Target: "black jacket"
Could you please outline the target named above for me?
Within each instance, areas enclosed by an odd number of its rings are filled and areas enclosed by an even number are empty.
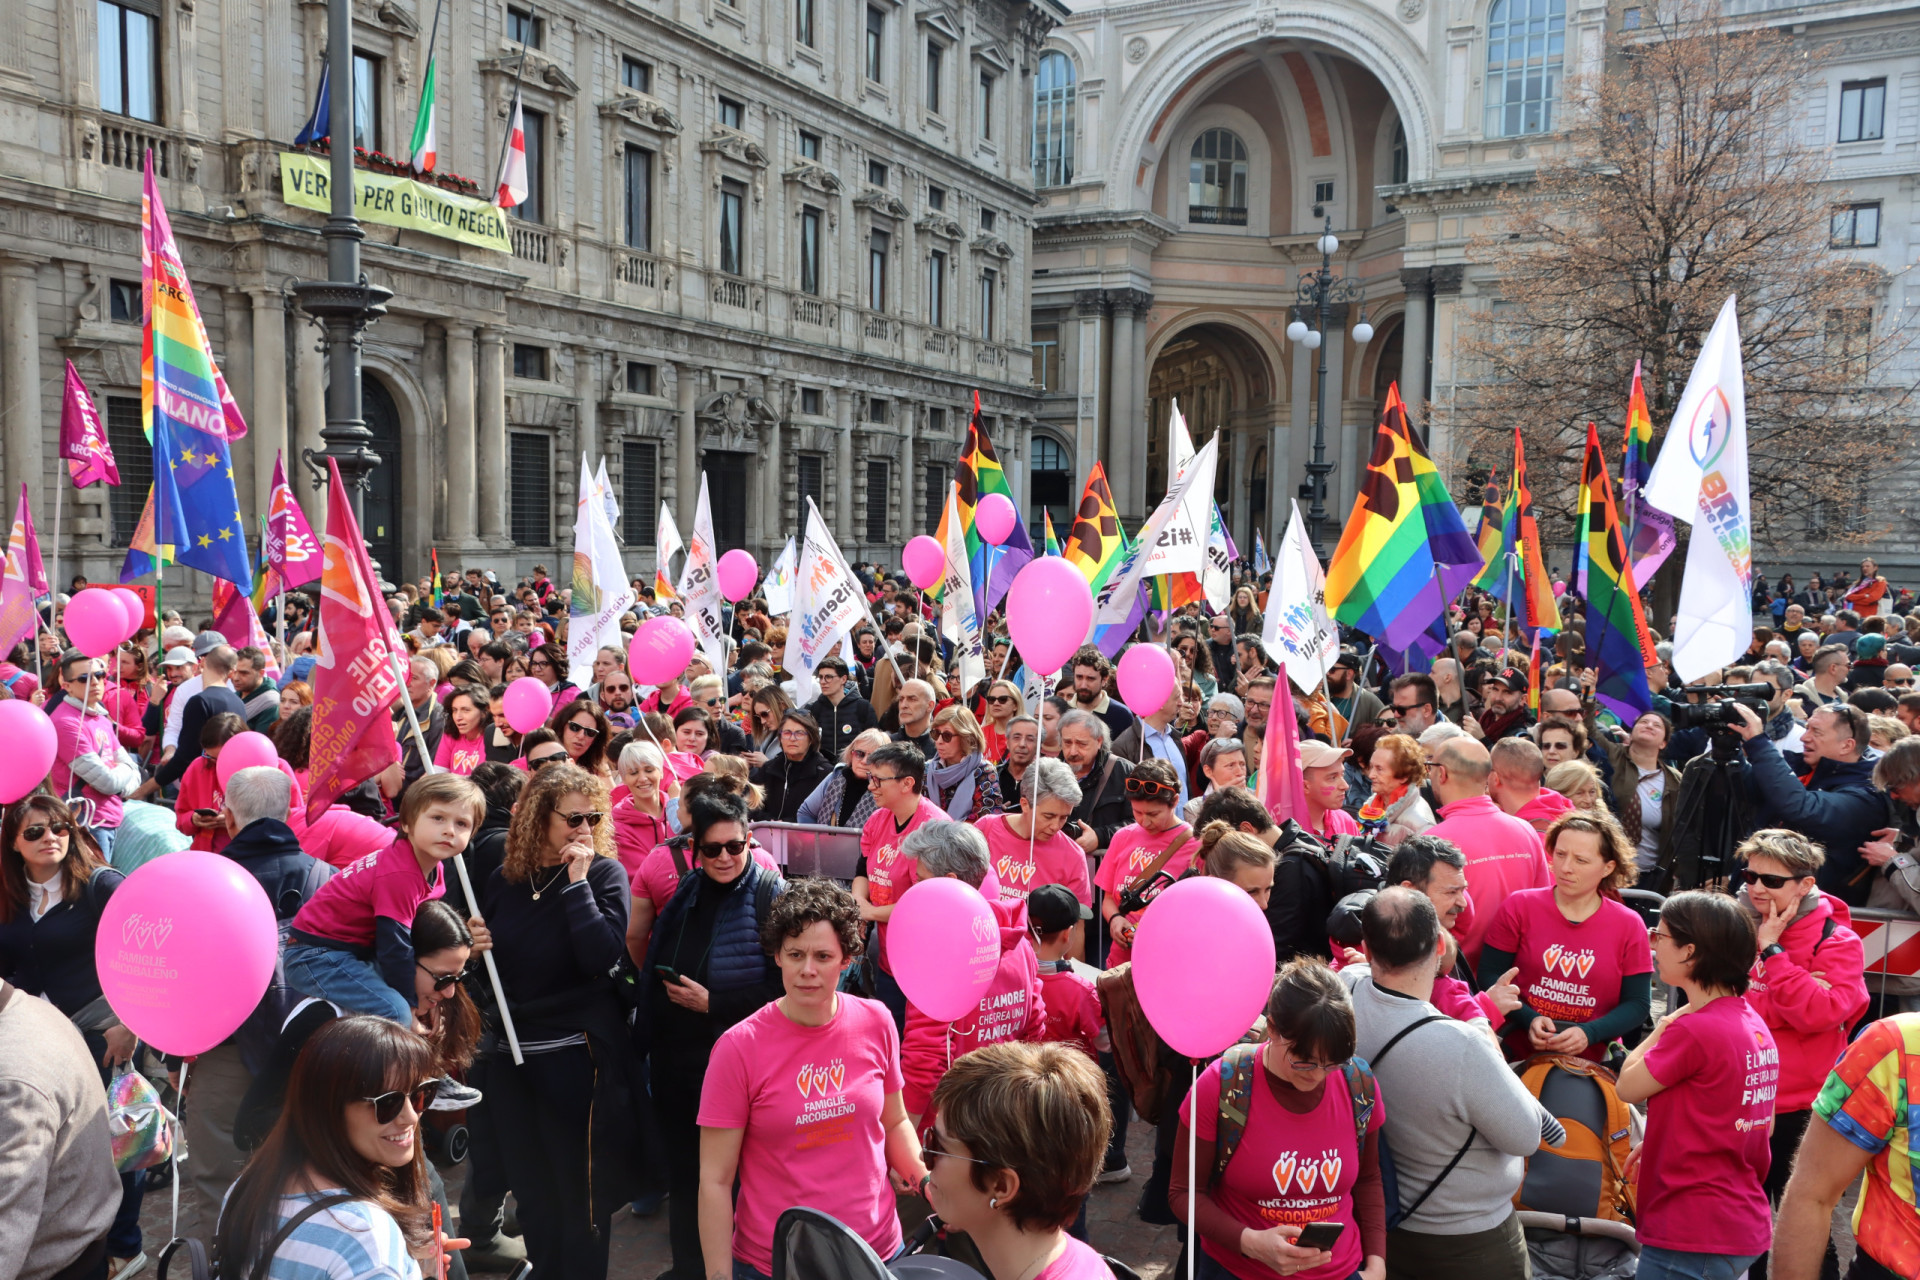
[[[1811,771],[1809,783],[1802,785],[1796,768],[1766,736],[1757,736],[1744,744],[1749,769],[1748,782],[1758,824],[1790,828],[1825,848],[1825,860],[1815,876],[1818,887],[1853,906],[1864,906],[1872,885],[1870,877],[1855,877],[1864,865],[1858,851],[1876,829],[1896,825],[1885,795],[1872,785],[1873,759],[1850,761],[1821,760]]]
[[[754,821],[796,822],[801,805],[833,770],[834,766],[817,750],[798,761],[793,761],[783,753],[773,756],[763,765],[750,771],[750,780],[765,790],[765,802],[751,814]]]
[[[1282,964],[1299,955],[1311,955],[1330,961],[1331,953],[1327,923],[1336,903],[1331,871],[1317,842],[1309,837],[1290,839],[1283,835],[1266,915],[1275,940],[1277,962]]]
[[[821,736],[819,750],[829,763],[839,763],[847,747],[860,733],[878,725],[878,716],[865,698],[849,689],[842,696],[837,706],[823,695],[805,708],[819,724]]]
[[[1115,832],[1133,821],[1131,808],[1124,790],[1126,779],[1131,775],[1132,765],[1103,748],[1095,758],[1086,778],[1079,780],[1083,797],[1071,816],[1095,831],[1102,849],[1109,845]]]

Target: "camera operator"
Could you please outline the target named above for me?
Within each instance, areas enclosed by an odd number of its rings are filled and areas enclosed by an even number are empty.
[[[1870,885],[1867,907],[1920,914],[1920,850],[1916,850],[1916,838],[1920,836],[1920,818],[1915,815],[1920,803],[1920,737],[1909,737],[1894,743],[1874,765],[1873,782],[1888,796],[1892,813],[1891,825],[1874,831],[1872,840],[1861,846],[1861,858],[1876,871],[1867,878]],[[1920,977],[1890,974],[1882,976],[1869,969],[1866,978],[1871,1001],[1862,1021],[1870,1021],[1920,1007]]]
[[[1818,887],[1852,906],[1866,905],[1870,886],[1856,876],[1863,865],[1861,849],[1886,822],[1886,804],[1872,782],[1873,764],[1861,758],[1869,742],[1866,714],[1844,703],[1818,708],[1806,720],[1798,762],[1783,753],[1767,735],[1760,719],[1751,709],[1735,701],[1739,721],[1732,728],[1744,742],[1749,796],[1760,826],[1792,829],[1825,848],[1826,856],[1817,876]]]

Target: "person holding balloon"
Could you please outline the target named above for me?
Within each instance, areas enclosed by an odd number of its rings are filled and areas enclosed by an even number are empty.
[[[108,861],[124,810],[122,798],[134,792],[141,783],[138,765],[121,747],[116,726],[104,704],[106,669],[104,661],[73,648],[62,655],[59,668],[63,698],[48,716],[56,734],[57,752],[47,781],[62,795],[78,794],[90,834]]]
[[[1150,757],[1135,766],[1123,785],[1135,821],[1116,832],[1095,878],[1095,885],[1105,891],[1100,908],[1111,938],[1107,961],[1109,969],[1127,961],[1131,954],[1131,946],[1146,905],[1125,912],[1120,907],[1124,892],[1145,890],[1157,876],[1177,880],[1195,865],[1200,852],[1190,828],[1180,820],[1178,805],[1180,794],[1179,778],[1172,764]]]

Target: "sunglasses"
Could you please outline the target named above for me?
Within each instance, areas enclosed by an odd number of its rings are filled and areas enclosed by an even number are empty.
[[[416,962],[418,968],[429,974],[432,979],[432,989],[437,992],[448,990],[463,980],[466,975],[464,970],[452,973],[434,973],[423,964]]]
[[[359,1099],[372,1105],[377,1123],[384,1125],[393,1122],[400,1114],[404,1106],[410,1103],[417,1116],[424,1116],[437,1095],[440,1085],[437,1079],[424,1082],[410,1091],[391,1091],[377,1096]]]
[[[1746,868],[1741,873],[1746,885],[1762,884],[1771,890],[1779,890],[1797,881],[1800,877],[1761,873]]]
[[[564,752],[558,752],[535,760],[529,758],[528,765],[530,770],[536,771],[548,765],[563,761],[567,758]]]
[[[923,1163],[931,1165],[940,1158],[951,1158],[990,1167],[998,1167],[991,1162],[971,1157],[960,1156],[946,1149],[940,1141],[935,1126],[927,1126],[921,1133]]]
[[[606,815],[600,812],[586,811],[572,813],[556,812],[556,816],[562,819],[568,827],[574,828],[584,824],[590,828],[596,828]]]
[[[39,823],[27,826],[20,833],[28,842],[37,842],[50,832],[55,836],[66,837],[72,829],[72,824],[65,822],[54,822],[52,823]]]
[[[1170,804],[1177,802],[1179,795],[1178,789],[1153,780],[1130,777],[1124,781],[1125,794],[1131,799],[1162,802]]]
[[[934,732],[934,736],[937,741],[960,741],[961,735],[949,729],[941,729]]]
[[[749,842],[743,838],[722,842],[704,842],[698,845],[698,853],[702,858],[713,859],[724,855],[738,857],[744,854],[749,846]]]
[[[597,726],[591,723],[585,725],[575,722],[570,722],[564,726],[568,732],[590,737],[597,735]]]
[[[984,699],[988,704],[997,706],[1010,704],[1014,699],[1009,695],[989,695]]]

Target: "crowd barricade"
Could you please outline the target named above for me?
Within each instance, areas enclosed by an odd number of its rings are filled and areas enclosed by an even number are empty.
[[[1854,907],[1850,909],[1853,930],[1863,941],[1865,976],[1920,976],[1920,918],[1909,912],[1867,907]]]
[[[854,877],[860,855],[861,829],[770,821],[752,823],[753,835],[789,876],[805,875],[832,879],[847,888]]]

